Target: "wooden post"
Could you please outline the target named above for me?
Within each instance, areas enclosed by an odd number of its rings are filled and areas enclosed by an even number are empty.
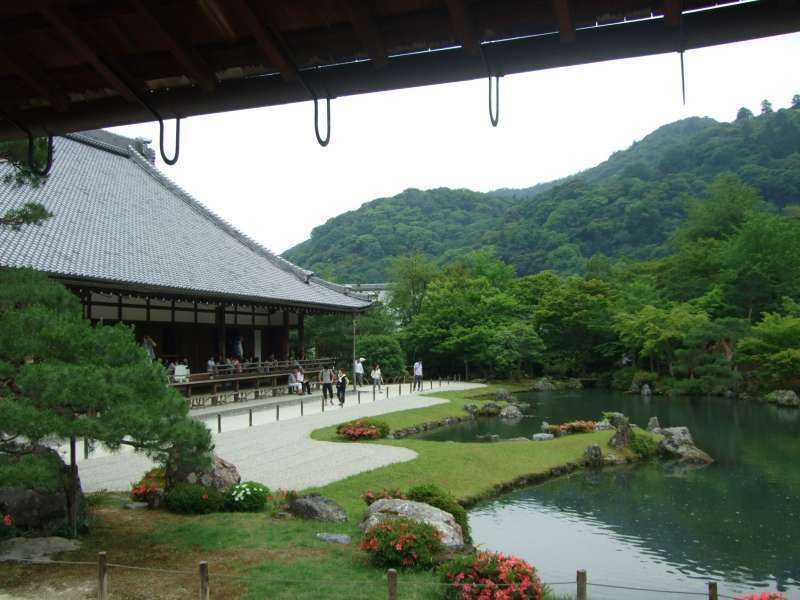
[[[358,405],[359,404],[361,403],[360,398],[361,391],[359,390],[357,390]]]
[[[389,388],[390,387],[386,386],[386,397],[388,401],[389,398]]]
[[[708,600],[718,600],[718,596],[717,583],[715,582],[708,582]]]
[[[305,415],[304,414],[304,403],[302,397],[300,401],[301,416]],[[323,402],[324,404],[324,399]]]
[[[199,565],[200,585],[200,600],[210,600],[209,578],[208,569],[208,565],[207,561],[200,561]]]
[[[278,404],[276,404],[276,422],[279,421],[280,415],[279,408],[280,410],[280,405]]]
[[[402,383],[401,383],[399,384],[398,385],[398,396],[402,395]]]
[[[217,417],[218,424],[217,422],[218,428],[218,433],[221,433],[222,429],[221,422],[221,414],[218,414]]]
[[[397,569],[388,569],[387,573],[388,591],[388,600],[397,600],[398,596],[397,593]]]
[[[373,402],[375,402],[376,398],[376,388],[374,384],[373,385]]]
[[[98,553],[98,600],[107,600],[108,596],[108,575],[107,556],[106,552],[102,551]]]
[[[88,438],[83,438],[83,440],[84,460],[87,460],[89,457],[89,442]]]
[[[252,408],[250,409],[249,410],[249,427],[252,427],[253,423],[253,412]]]
[[[325,408],[325,401],[324,396],[321,402],[321,410],[324,414]]]
[[[576,600],[587,600],[587,574],[585,570],[577,570],[577,587]]]

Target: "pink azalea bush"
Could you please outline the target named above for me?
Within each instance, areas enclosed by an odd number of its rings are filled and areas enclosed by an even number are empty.
[[[434,564],[435,558],[443,549],[440,532],[429,524],[405,519],[397,519],[377,524],[366,531],[362,540],[361,549],[368,553],[373,564],[382,567],[419,568],[431,568]]]
[[[736,600],[788,600],[787,596],[779,592],[761,592],[759,593],[754,593],[736,597]]]
[[[443,586],[444,599],[457,600],[542,600],[543,596],[542,584],[533,566],[520,558],[492,552],[482,552],[474,555],[458,558],[440,567],[443,582],[449,585]]]
[[[362,418],[339,425],[336,431],[338,435],[351,440],[374,439],[378,439],[386,437],[389,432],[389,427],[385,422],[374,419],[370,419]]]

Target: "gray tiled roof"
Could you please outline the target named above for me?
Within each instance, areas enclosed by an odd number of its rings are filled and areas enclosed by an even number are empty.
[[[92,131],[55,138],[54,167],[45,185],[35,189],[27,186],[16,188],[1,181],[9,166],[0,163],[0,214],[28,202],[39,202],[56,215],[40,226],[27,226],[16,232],[0,228],[0,266],[29,267],[63,277],[120,283],[128,287],[155,288],[198,295],[221,296],[349,311],[367,307],[369,302],[273,254],[216,216],[166,177],[134,148],[144,151],[137,141],[104,131]]]

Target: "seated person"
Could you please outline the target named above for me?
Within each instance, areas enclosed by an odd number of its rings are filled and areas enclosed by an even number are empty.
[[[293,372],[296,380],[299,386],[299,394],[302,395],[305,393],[307,383],[305,380],[305,376],[303,370],[296,367]]]
[[[293,393],[298,392],[302,389],[302,384],[297,381],[297,375],[296,371],[294,371],[289,373],[288,378],[288,386],[289,393]]]
[[[216,371],[216,364],[213,356],[208,359],[207,364],[207,372],[213,375]]]

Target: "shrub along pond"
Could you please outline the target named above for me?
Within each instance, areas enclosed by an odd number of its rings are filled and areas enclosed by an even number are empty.
[[[721,580],[720,593],[734,595],[753,590],[780,589],[793,599],[800,599],[800,563],[796,557],[800,542],[800,471],[796,466],[800,449],[800,411],[721,398],[644,398],[596,390],[573,392],[545,392],[517,394],[518,399],[531,405],[522,409],[527,417],[516,421],[480,419],[421,434],[418,439],[446,441],[474,441],[478,435],[499,434],[503,439],[539,433],[543,419],[551,423],[598,417],[603,410],[619,410],[643,427],[651,416],[658,416],[662,427],[688,425],[698,446],[713,456],[716,463],[702,468],[655,462],[648,464],[583,471],[480,504],[469,513],[474,541],[489,549],[515,554],[535,563],[544,581],[570,580],[578,567],[588,570],[589,581],[675,590],[702,591],[707,580]],[[641,593],[592,588],[591,598],[645,598]],[[660,595],[665,598],[686,596]]]

